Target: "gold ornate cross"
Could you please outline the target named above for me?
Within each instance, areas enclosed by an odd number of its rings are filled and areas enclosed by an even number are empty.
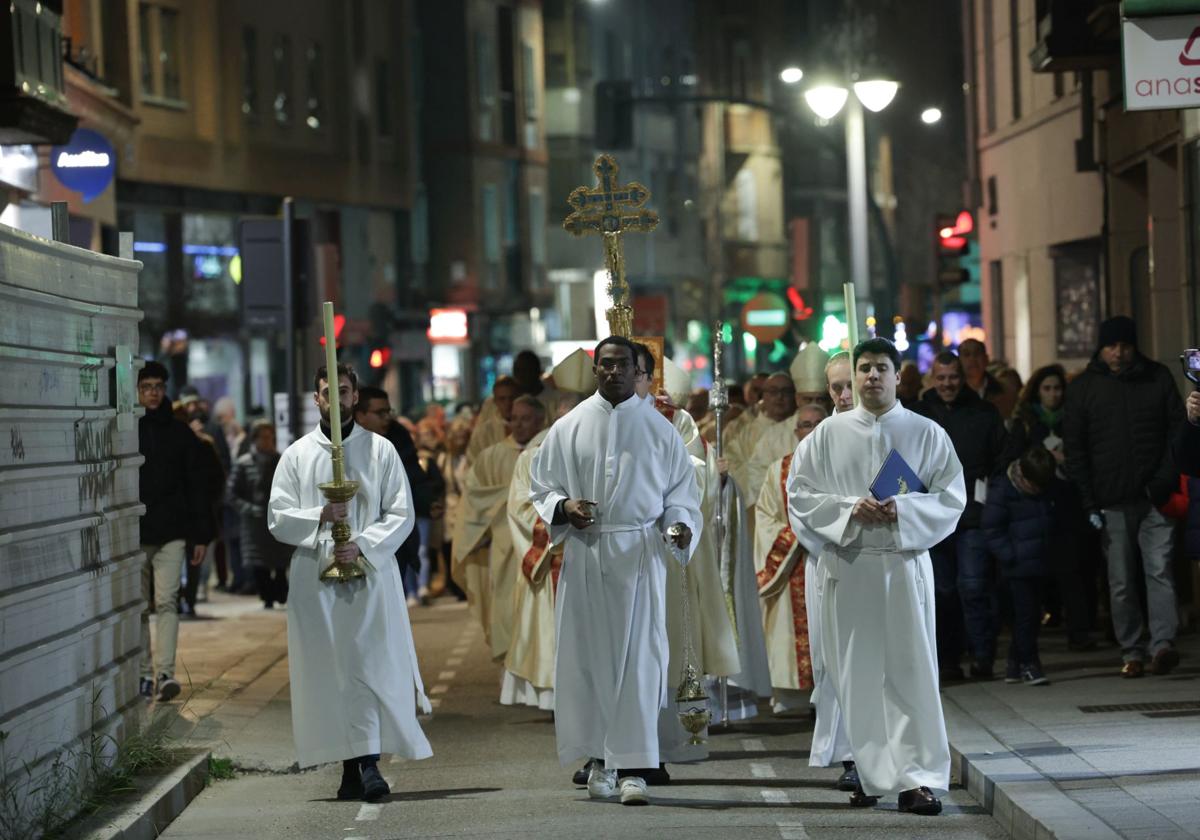
[[[660,221],[657,213],[644,207],[651,196],[651,192],[637,181],[622,185],[618,183],[619,166],[610,155],[600,155],[592,166],[599,183],[594,187],[579,186],[567,198],[573,210],[563,222],[564,229],[573,235],[599,234],[603,236],[609,281],[607,290],[612,303],[606,314],[613,335],[633,337],[632,309],[628,303],[630,289],[626,281],[621,237],[627,232],[652,232]]]

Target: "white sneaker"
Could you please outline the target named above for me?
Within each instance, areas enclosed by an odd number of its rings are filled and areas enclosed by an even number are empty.
[[[630,806],[643,805],[649,804],[646,792],[646,782],[640,777],[627,776],[620,780],[620,786],[621,804]]]
[[[617,770],[606,770],[601,763],[596,763],[589,772],[587,786],[589,797],[595,799],[602,799],[611,797],[615,794],[617,785]]]

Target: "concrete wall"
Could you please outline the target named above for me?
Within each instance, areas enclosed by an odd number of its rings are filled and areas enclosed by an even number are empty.
[[[0,731],[5,733],[0,776],[6,789],[18,789],[45,771],[59,755],[70,761],[85,753],[91,736],[120,735],[127,721],[140,710],[137,686],[141,612],[139,518],[144,509],[139,500],[137,416],[133,366],[128,355],[138,340],[137,275],[141,264],[46,241],[0,226],[0,440],[0,614]]]

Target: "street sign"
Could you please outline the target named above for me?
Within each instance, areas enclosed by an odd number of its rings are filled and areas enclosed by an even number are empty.
[[[772,292],[761,292],[749,300],[743,307],[741,314],[741,324],[743,331],[752,335],[760,343],[771,343],[782,337],[788,332],[790,320],[788,303],[780,296]]]
[[[1122,22],[1122,38],[1125,106],[1127,110],[1177,109],[1200,107],[1200,13],[1157,17],[1125,18]]]

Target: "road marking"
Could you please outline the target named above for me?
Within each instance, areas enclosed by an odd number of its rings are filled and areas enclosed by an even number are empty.
[[[366,803],[361,806],[355,821],[373,821],[378,819],[384,804],[376,803]]]
[[[430,699],[431,708],[436,709],[440,707],[442,700],[443,699],[439,697],[435,697]]]
[[[438,684],[429,690],[428,694],[431,696],[433,695],[444,694],[448,691],[448,686],[444,684]]]
[[[766,750],[764,743],[759,739],[743,739],[741,743],[744,751],[753,752],[765,752]]]
[[[460,663],[461,661],[461,657],[463,657],[469,652],[467,647],[459,647],[451,651],[452,655],[459,658]]]
[[[756,778],[776,778],[777,774],[775,770],[770,764],[763,763],[751,762],[750,767],[752,776]]]
[[[446,664],[449,667],[454,667],[461,666],[463,661],[462,656],[455,656],[447,659]]]
[[[776,805],[785,805],[790,804],[789,797],[787,791],[778,789],[762,789],[760,794],[765,803]]]
[[[440,673],[437,678],[440,681],[446,681],[453,680],[456,676],[456,671],[452,670],[447,670]]]
[[[781,822],[777,823],[782,840],[809,840],[809,836],[804,827],[803,823],[795,821]]]

